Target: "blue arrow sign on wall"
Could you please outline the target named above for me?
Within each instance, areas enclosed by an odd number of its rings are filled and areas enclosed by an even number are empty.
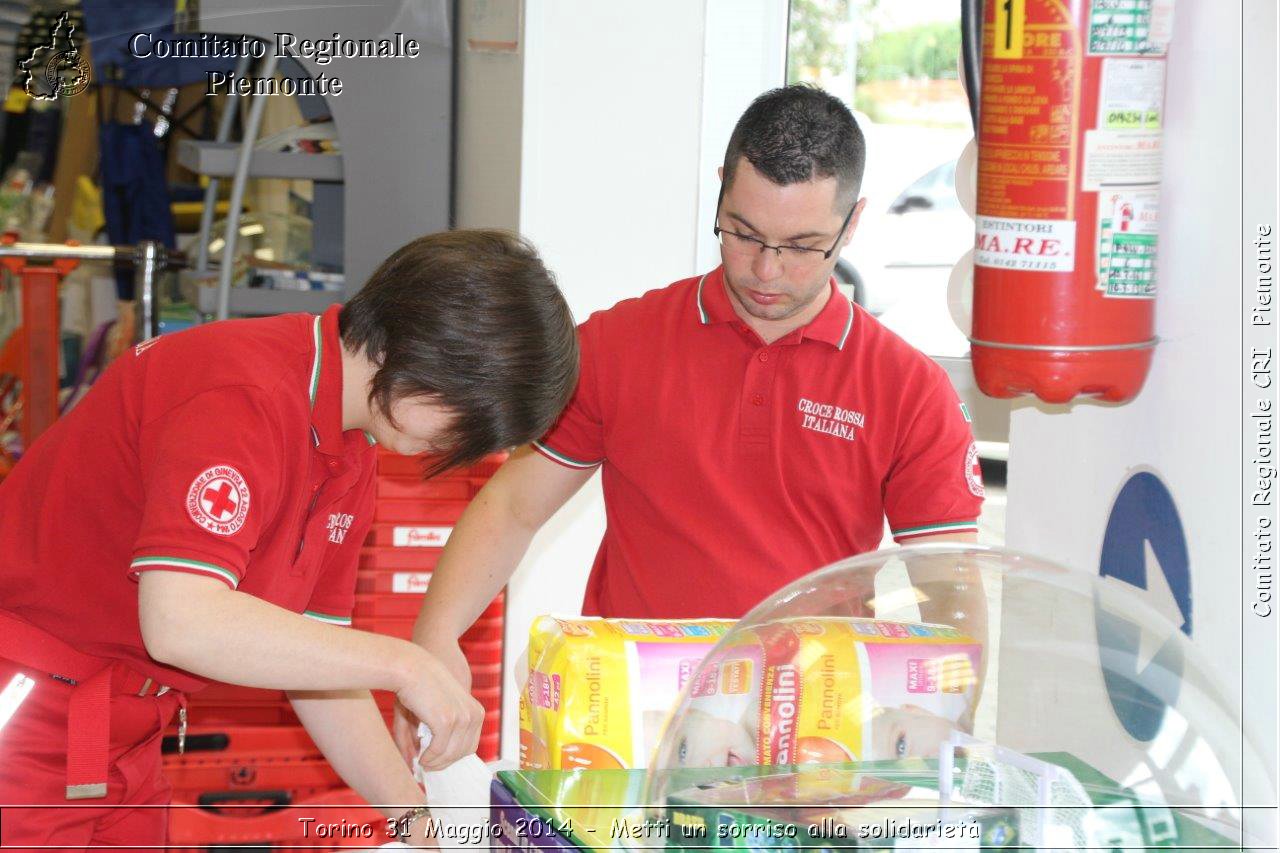
[[[1171,493],[1155,472],[1143,469],[1131,475],[1119,491],[1112,506],[1101,549],[1099,573],[1104,579],[1103,593],[1095,600],[1095,618],[1101,667],[1112,707],[1128,734],[1144,743],[1155,738],[1167,709],[1177,703],[1184,664],[1177,629],[1190,636],[1193,624],[1190,567],[1184,529]]]

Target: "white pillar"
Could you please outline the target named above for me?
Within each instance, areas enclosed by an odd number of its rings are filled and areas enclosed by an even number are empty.
[[[469,51],[464,32],[459,48],[458,225],[516,227],[534,242],[558,280],[577,319],[715,265],[719,255],[710,233],[718,184],[715,173],[734,122],[754,96],[784,82],[787,0],[648,0],[642,3],[602,3],[595,0],[526,0],[519,53],[504,55]],[[535,614],[578,611],[586,579],[605,525],[598,476],[541,531],[509,587],[503,746],[506,757],[517,756],[516,658],[526,646],[525,634]],[[497,173],[518,177],[518,198],[490,179]],[[461,11],[464,29],[474,4],[464,0]]]
[[[1242,219],[1242,202],[1254,196],[1269,198],[1270,210],[1255,215],[1275,227],[1275,4],[1247,0],[1242,4],[1205,0],[1178,0],[1167,74],[1156,331],[1160,339],[1146,385],[1137,399],[1120,407],[1083,402],[1058,408],[1023,401],[1015,405],[1010,428],[1007,545],[1097,574],[1114,499],[1130,477],[1143,468],[1157,476],[1172,497],[1185,541],[1189,578],[1181,580],[1170,559],[1146,560],[1147,599],[1181,621],[1189,603],[1192,642],[1238,712],[1243,707],[1247,744],[1259,761],[1231,782],[1246,803],[1275,802],[1276,720],[1276,619],[1262,620],[1246,610],[1256,581],[1249,567],[1249,531],[1260,513],[1275,518],[1275,502],[1260,511],[1248,510],[1240,462],[1251,454],[1242,401],[1275,394],[1275,369],[1270,392],[1252,388],[1240,347],[1251,295],[1253,214]],[[1269,94],[1247,99],[1248,126],[1268,129],[1271,155],[1242,169],[1242,84],[1271,80]],[[1090,738],[1115,738],[1116,755],[1141,746],[1119,725],[1112,731],[1090,730]],[[1256,34],[1271,49],[1242,54],[1241,33]],[[1063,727],[1079,719],[1076,708],[1061,707]],[[1257,67],[1242,67],[1242,55],[1259,61]],[[1105,706],[1109,698],[1100,686],[1096,699]],[[1263,814],[1249,812],[1259,830]]]

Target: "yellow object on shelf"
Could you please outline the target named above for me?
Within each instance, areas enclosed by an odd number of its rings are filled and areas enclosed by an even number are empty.
[[[69,217],[71,225],[82,234],[95,234],[105,223],[102,211],[102,200],[100,188],[86,175],[77,176]]]
[[[10,89],[4,103],[4,110],[9,113],[20,114],[26,111],[32,99],[22,87],[15,86]]]

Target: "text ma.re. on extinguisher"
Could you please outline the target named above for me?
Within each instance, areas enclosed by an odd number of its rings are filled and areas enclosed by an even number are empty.
[[[983,21],[978,146],[977,211],[971,351],[975,379],[983,392],[996,398],[1033,394],[1048,402],[1062,403],[1082,394],[1116,402],[1134,398],[1145,380],[1155,344],[1154,310],[1161,140],[1166,50],[1172,25],[1173,0],[987,0]]]

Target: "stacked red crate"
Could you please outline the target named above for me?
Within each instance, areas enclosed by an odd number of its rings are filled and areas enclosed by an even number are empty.
[[[467,504],[504,460],[505,456],[494,456],[466,468],[423,481],[420,460],[380,452],[378,460],[377,494],[374,521],[361,554],[353,626],[397,637],[410,638],[423,593],[443,547]],[[473,694],[486,710],[478,754],[484,761],[498,758],[499,750],[504,597],[501,593],[459,642],[472,670]],[[378,697],[380,706],[389,717],[394,698]]]
[[[190,697],[191,728],[185,755],[176,755],[176,737],[168,737],[164,771],[173,785],[175,808],[171,814],[171,843],[181,847],[254,842],[275,845],[306,845],[320,842],[299,836],[298,805],[351,822],[374,820],[378,816],[345,787],[305,734],[283,692],[214,684]],[[408,639],[433,569],[452,528],[469,502],[505,458],[499,455],[424,482],[421,460],[379,453],[374,522],[359,558],[353,627]],[[473,694],[487,710],[477,753],[484,760],[496,759],[499,753],[504,601],[501,593],[459,643],[472,667]],[[388,721],[395,705],[392,693],[373,694]],[[364,846],[364,839],[343,839],[343,845]]]

